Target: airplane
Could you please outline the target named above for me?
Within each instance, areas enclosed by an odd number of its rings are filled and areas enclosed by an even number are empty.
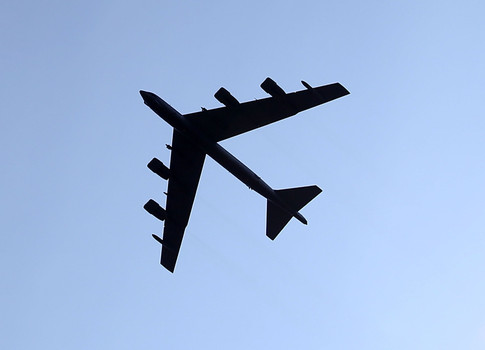
[[[218,142],[292,116],[299,112],[347,95],[350,92],[339,83],[313,87],[304,81],[300,81],[306,89],[291,93],[287,93],[270,78],[266,78],[260,87],[272,97],[241,103],[222,86],[213,96],[225,106],[209,110],[204,108],[198,112],[182,115],[154,93],[140,90],[144,103],[173,128],[172,144],[166,147],[171,150],[170,167],[166,166],[155,157],[147,164],[148,168],[168,182],[166,210],[151,198],[143,208],[158,219],[164,222],[163,239],[154,234],[153,238],[162,245],[160,264],[173,273],[186,227],[188,223],[205,158],[208,155],[251,189],[267,199],[267,211],[266,234],[273,241],[293,216],[304,225],[308,223],[299,211],[322,191],[317,185],[303,187],[274,190],[257,175],[239,160],[222,147]]]

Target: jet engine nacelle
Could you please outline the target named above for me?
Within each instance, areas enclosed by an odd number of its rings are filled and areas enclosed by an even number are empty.
[[[152,199],[151,199],[144,205],[144,209],[149,213],[154,216],[158,219],[162,221],[166,220],[166,212],[157,202]]]
[[[161,177],[166,180],[169,178],[170,172],[169,168],[162,163],[159,159],[155,158],[153,158],[147,165],[148,168],[155,173]]]
[[[240,104],[238,100],[233,96],[230,93],[230,92],[223,87],[222,87],[215,93],[214,97],[221,103],[228,107],[232,106],[236,106]]]
[[[267,93],[273,97],[277,97],[286,95],[285,91],[279,86],[278,86],[276,82],[271,79],[272,78],[267,77],[260,86]]]

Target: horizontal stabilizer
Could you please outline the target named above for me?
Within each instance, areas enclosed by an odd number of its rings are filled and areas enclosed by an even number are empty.
[[[298,211],[302,208],[314,198],[323,191],[317,186],[313,185],[304,187],[278,190],[275,191],[281,200],[299,216]],[[266,235],[273,241],[294,215],[285,210],[279,206],[268,200],[267,205],[267,218]]]
[[[323,191],[316,185],[309,186],[296,188],[278,190],[274,190],[280,198],[283,199],[285,203],[287,203],[290,208],[298,212],[301,209],[319,194]]]
[[[267,216],[266,235],[273,241],[290,220],[293,216],[272,202],[268,200],[267,205]]]

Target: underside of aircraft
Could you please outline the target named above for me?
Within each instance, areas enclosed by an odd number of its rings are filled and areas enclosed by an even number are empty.
[[[145,104],[169,124],[173,127],[172,144],[167,146],[171,151],[169,168],[156,158],[148,163],[148,168],[168,182],[166,210],[151,198],[144,206],[147,211],[158,219],[164,221],[163,238],[152,235],[162,246],[160,264],[170,271],[174,271],[186,227],[188,223],[205,158],[208,155],[250,188],[267,199],[267,214],[266,235],[273,241],[293,216],[305,225],[307,221],[299,212],[302,208],[320,193],[321,189],[316,185],[294,188],[274,190],[250,169],[221,146],[218,142],[292,116],[302,111],[344,96],[350,93],[339,83],[313,87],[302,80],[305,90],[287,93],[270,78],[266,78],[260,87],[272,97],[241,103],[224,88],[220,88],[214,96],[224,107],[182,115],[159,97],[151,92],[139,91]]]

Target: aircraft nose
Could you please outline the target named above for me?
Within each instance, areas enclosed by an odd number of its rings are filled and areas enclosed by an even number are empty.
[[[154,100],[156,95],[150,92],[142,90],[139,91],[139,92],[142,97],[144,101],[144,103],[148,105],[149,102]]]
[[[149,93],[147,91],[141,90],[139,92],[140,94],[144,100],[148,97]]]

